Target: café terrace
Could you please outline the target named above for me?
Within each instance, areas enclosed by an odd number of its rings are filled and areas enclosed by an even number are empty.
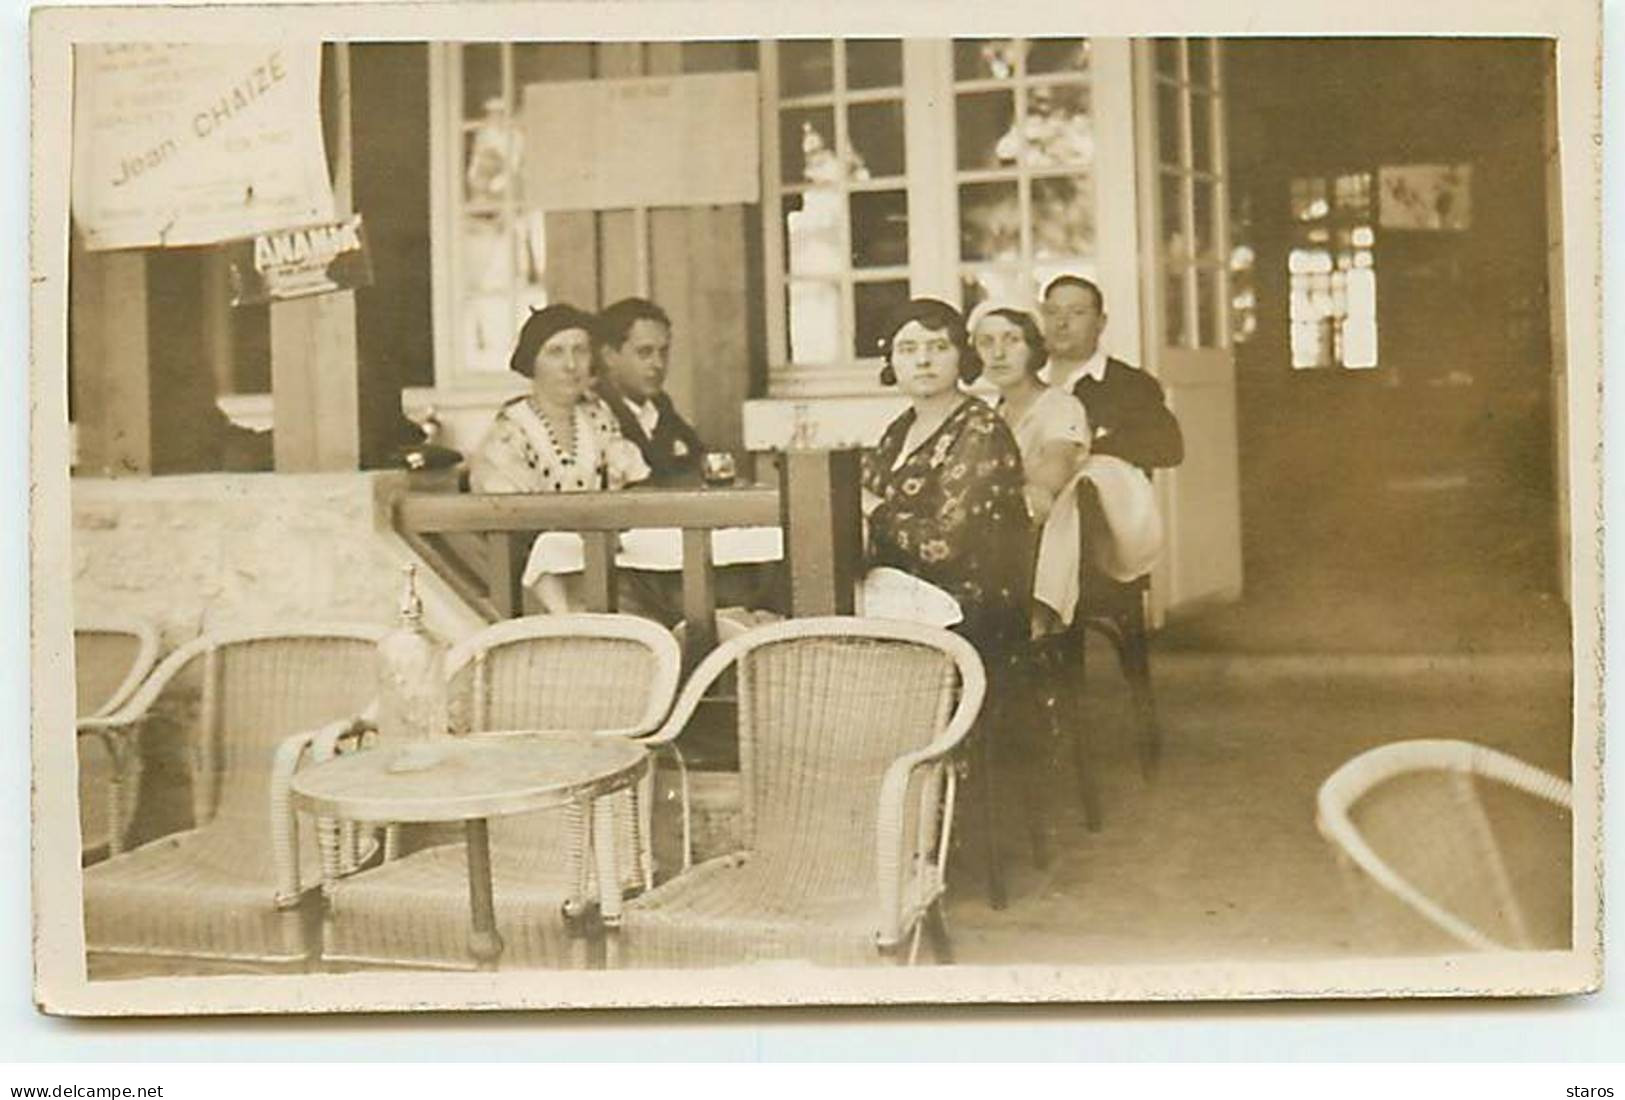
[[[1152,652],[1142,672],[1092,640],[1079,721],[1093,729],[1074,784],[1072,737],[1008,763],[1004,811],[982,817],[983,787],[959,789],[966,841],[947,857],[948,919],[961,960],[1070,961],[1347,953],[1357,938],[1314,818],[1315,786],[1352,755],[1400,736],[1471,736],[1565,776],[1569,769],[1569,429],[1553,50],[1532,40],[875,39],[770,41],[404,42],[285,47],[259,60],[243,47],[175,47],[151,65],[81,52],[76,96],[99,109],[76,135],[68,310],[74,608],[81,622],[145,620],[161,653],[249,625],[398,623],[403,564],[415,566],[422,628],[452,647],[541,608],[525,570],[539,533],[578,533],[586,606],[614,611],[626,531],[677,529],[664,554],[681,608],[677,663],[686,677],[718,646],[761,620],[718,612],[716,530],[775,529],[781,541],[788,621],[851,614],[864,565],[857,457],[903,405],[877,378],[884,317],[908,297],[1032,299],[1057,274],[1085,275],[1104,292],[1109,353],[1158,377],[1185,436],[1185,462],[1154,477],[1166,538],[1139,605]],[[505,368],[521,323],[549,302],[596,310],[632,294],[657,301],[672,318],[668,393],[710,450],[738,460],[732,484],[537,496],[470,494],[458,475],[500,406],[529,385]],[[684,764],[655,766],[649,852],[657,877],[738,845],[767,811],[742,792],[740,746],[721,734]],[[91,862],[199,823],[178,750],[156,738]],[[1420,688],[1407,661],[1458,670],[1460,707]],[[312,867],[382,858],[354,823]],[[341,794],[305,792],[304,820],[336,821]],[[726,727],[727,690],[695,703],[698,726]],[[144,115],[120,100],[157,86],[174,96]],[[366,262],[336,274],[326,263],[365,240]],[[583,690],[611,698],[623,689],[581,669]],[[176,120],[197,139],[156,139]],[[249,279],[305,266],[314,277]]]

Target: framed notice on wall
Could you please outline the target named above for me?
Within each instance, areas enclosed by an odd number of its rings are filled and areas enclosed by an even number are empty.
[[[525,193],[530,203],[545,211],[593,210],[757,202],[759,191],[759,103],[756,73],[716,73],[662,77],[532,84],[526,87],[524,101]]]
[[[74,50],[74,161],[72,167],[72,213],[91,250],[208,244],[333,218],[334,200],[326,165],[320,110],[320,44],[78,44]]]

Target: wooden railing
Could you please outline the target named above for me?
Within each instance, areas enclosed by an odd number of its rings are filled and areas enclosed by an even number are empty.
[[[857,458],[856,452],[798,451],[780,455],[778,485],[558,494],[480,494],[408,493],[396,504],[395,525],[414,550],[489,622],[524,614],[528,610],[522,576],[532,540],[543,531],[579,532],[585,547],[584,597],[588,610],[615,611],[617,535],[633,528],[679,528],[682,532],[682,603],[688,654],[702,653],[716,644],[715,589],[710,534],[720,527],[782,526],[792,615],[850,614],[862,553]]]

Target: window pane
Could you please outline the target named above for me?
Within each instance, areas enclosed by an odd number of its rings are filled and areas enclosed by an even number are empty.
[[[514,331],[510,296],[505,292],[499,294],[466,296],[462,302],[463,364],[470,370],[499,372],[507,368]]]
[[[835,153],[835,132],[833,107],[821,107],[785,110],[780,115],[780,146],[781,178],[784,183],[816,182],[830,184],[845,178],[845,168]]]
[[[786,286],[788,330],[791,362],[802,364],[832,363],[841,360],[842,302],[840,285],[836,283],[793,280]]]
[[[846,83],[849,88],[860,89],[901,86],[902,80],[901,42],[895,39],[854,39],[846,42]]]
[[[1192,92],[1190,99],[1192,146],[1192,165],[1199,170],[1210,171],[1215,169],[1214,158],[1212,107],[1213,101],[1211,96]]]
[[[1334,184],[1335,207],[1339,211],[1363,219],[1369,216],[1371,201],[1371,173],[1356,173],[1337,177]]]
[[[957,166],[963,170],[986,169],[1014,163],[1019,155],[1019,137],[1014,126],[1015,112],[1013,92],[1007,90],[956,96]]]
[[[1190,239],[1184,224],[1183,180],[1180,176],[1164,173],[1161,178],[1161,209],[1162,235],[1164,255],[1169,263],[1180,263],[1188,260],[1191,255]]]
[[[1090,166],[1095,158],[1090,108],[1090,90],[1088,85],[1080,83],[1034,87],[1029,90],[1025,135],[1025,163],[1034,167]]]
[[[1031,205],[1033,224],[1033,251],[1036,258],[1051,258],[1092,255],[1095,250],[1093,187],[1089,177],[1067,176],[1032,180]]]
[[[1019,197],[1015,180],[961,185],[959,189],[960,255],[963,260],[1019,260],[1021,255],[1021,234]]]
[[[1218,185],[1212,179],[1192,178],[1194,205],[1194,229],[1197,257],[1205,259],[1216,256],[1216,241],[1214,221],[1214,196]]]
[[[1197,289],[1198,293],[1197,310],[1198,329],[1197,346],[1208,348],[1220,346],[1218,317],[1220,306],[1218,294],[1220,271],[1210,268],[1202,268],[1197,271]]]
[[[1007,268],[998,268],[965,273],[961,277],[961,297],[962,307],[966,314],[979,302],[991,298],[1006,301],[1036,300],[1039,288],[1031,287],[1031,280],[1024,276],[1021,271]]]
[[[1181,76],[1179,58],[1180,40],[1164,38],[1155,40],[1154,47],[1156,73],[1175,79]]]
[[[888,317],[895,308],[909,299],[909,286],[907,280],[890,280],[882,282],[858,283],[853,286],[855,329],[853,352],[858,358],[874,358],[880,354],[880,342],[888,334],[884,331]]]
[[[517,182],[516,165],[511,157],[510,132],[505,116],[497,114],[464,135],[464,199],[467,206],[489,208],[500,206]]]
[[[850,196],[851,255],[853,267],[905,266],[908,262],[908,216],[906,191],[853,192]]]
[[[1039,38],[1030,40],[1027,58],[1027,71],[1031,74],[1040,74],[1070,72],[1087,72],[1090,60],[1090,45],[1088,39]]]
[[[1177,274],[1165,278],[1164,323],[1164,337],[1166,346],[1178,347],[1186,345],[1185,330],[1185,281],[1183,275]]]
[[[834,275],[844,271],[844,254],[843,225],[844,203],[840,192],[826,190],[817,190],[785,196],[783,204],[786,266],[790,275]]]
[[[1211,89],[1213,81],[1212,50],[1216,47],[1213,39],[1187,39],[1187,52],[1190,84]]]
[[[520,212],[513,225],[512,234],[516,279],[521,292],[527,284],[535,284],[539,288],[545,281],[546,255],[545,226],[545,216],[541,211],[532,209]],[[537,305],[546,305],[545,297]]]
[[[1364,368],[1377,366],[1376,289],[1374,272],[1367,266],[1350,272],[1347,277],[1346,289],[1348,317],[1344,323],[1343,342],[1343,364],[1350,368]]]
[[[500,293],[505,295],[512,281],[510,265],[511,252],[507,245],[503,222],[499,216],[472,215],[464,217],[461,241],[462,272],[467,292],[483,294]]]
[[[461,48],[464,91],[463,118],[473,121],[485,116],[490,109],[502,110],[501,46],[494,44],[468,44]]]
[[[789,97],[830,92],[832,88],[833,66],[831,42],[826,40],[788,40],[780,43],[778,52],[779,70],[779,83],[781,95]]]
[[[1157,86],[1157,124],[1160,162],[1166,166],[1180,166],[1183,161],[1180,108],[1181,92],[1176,86],[1159,82]]]
[[[1330,365],[1331,359],[1330,332],[1328,327],[1316,321],[1293,321],[1291,328],[1292,364],[1295,369],[1312,368]]]
[[[904,113],[901,101],[855,104],[848,108],[848,130],[855,160],[853,167],[853,178],[865,178],[899,176],[905,172]]]
[[[1010,79],[1016,72],[1020,41],[1013,39],[959,39],[954,41],[955,75],[956,80]]]
[[[1310,221],[1326,217],[1330,209],[1327,199],[1326,182],[1322,177],[1295,178],[1291,185],[1291,216],[1298,221]]]

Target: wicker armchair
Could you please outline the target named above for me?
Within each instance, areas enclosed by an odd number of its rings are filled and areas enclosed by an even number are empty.
[[[128,746],[116,733],[84,720],[105,717],[124,705],[155,667],[159,647],[157,631],[151,623],[139,619],[110,617],[77,622],[74,634],[78,763],[78,794],[82,858],[86,862],[123,850],[123,830],[114,828],[125,793],[125,762]]]
[[[332,752],[317,725],[359,711],[374,693],[377,627],[351,625],[206,634],[174,651],[120,711],[90,723],[111,737],[131,744],[128,759],[139,759],[133,743],[138,735],[148,750],[162,753],[164,737],[182,737],[189,747],[193,829],[161,837],[84,870],[85,942],[89,953],[227,960],[278,964],[302,962],[309,954],[299,903],[321,878],[312,828],[302,828],[290,807],[287,785],[300,762]]]
[[[622,615],[574,614],[513,619],[491,626],[458,646],[448,657],[450,722],[454,733],[518,730],[590,730],[609,736],[638,736],[656,729],[671,707],[680,674],[680,650],[671,633],[653,621]],[[323,957],[327,961],[471,970],[478,964],[469,954],[469,879],[465,844],[449,841],[386,860],[381,866],[328,882]],[[498,931],[505,944],[503,967],[559,967],[578,961],[580,924],[562,912],[568,898],[594,895],[593,868],[581,866],[584,815],[573,807],[491,819],[490,825],[493,891]],[[648,836],[649,792],[612,794],[622,889],[647,888],[653,873]]]
[[[1338,853],[1354,887],[1361,888],[1360,908],[1387,949],[1566,949],[1571,941],[1572,789],[1568,782],[1495,750],[1462,741],[1422,740],[1389,744],[1352,758],[1325,781],[1318,794],[1318,826]]]
[[[893,956],[913,960],[922,927],[930,931],[940,961],[949,948],[940,910],[955,789],[951,754],[970,728],[983,702],[987,684],[981,661],[969,643],[945,631],[923,625],[852,618],[809,618],[764,626],[720,645],[694,672],[665,727],[646,743],[663,745],[679,735],[713,682],[735,668],[743,810],[743,850],[699,865],[628,903],[622,919],[621,951],[628,964],[647,967],[711,966],[778,959],[800,959],[828,965],[860,965]]]

